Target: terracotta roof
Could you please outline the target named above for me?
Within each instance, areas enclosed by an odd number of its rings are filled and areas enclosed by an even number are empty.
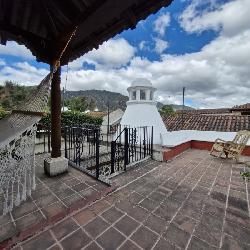
[[[182,130],[192,130],[213,131],[236,132],[242,130],[250,130],[250,115],[239,115],[227,114],[223,115],[219,114],[208,114],[190,115],[185,114],[183,117],[184,122],[183,123],[183,129],[182,126],[182,116],[180,115],[162,117],[168,131]]]
[[[102,117],[106,116],[107,112],[97,111],[91,111],[93,112],[88,112],[87,115],[94,117]]]
[[[248,103],[241,105],[237,105],[233,106],[231,110],[250,110],[250,103]]]
[[[230,109],[228,108],[221,108],[219,109],[201,109],[183,110],[184,115],[185,114],[221,114],[230,113]],[[182,112],[182,110],[177,110],[179,111],[175,111],[179,114],[183,113]]]

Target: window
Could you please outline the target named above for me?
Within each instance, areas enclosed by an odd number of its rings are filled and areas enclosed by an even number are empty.
[[[140,90],[140,100],[146,100],[146,94],[144,90]]]
[[[133,91],[132,94],[132,100],[136,100],[136,91]]]

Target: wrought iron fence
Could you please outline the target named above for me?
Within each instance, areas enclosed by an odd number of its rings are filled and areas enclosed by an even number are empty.
[[[99,179],[103,177],[104,179],[126,170],[126,167],[143,159],[153,156],[153,127],[126,127],[117,126],[111,130],[102,126],[87,124],[80,127],[64,127],[62,130],[63,139],[62,140],[62,152],[69,161],[71,165]],[[40,125],[37,135],[37,139],[39,142],[39,148],[40,152],[51,152],[51,133],[49,127],[41,127]]]
[[[64,146],[65,156],[73,165],[81,170],[86,172],[94,176],[98,179],[99,178],[100,148],[100,143],[102,139],[100,131],[100,126],[88,125],[82,127],[64,127]]]
[[[143,126],[145,127],[135,127],[131,128],[129,127],[125,127],[115,140],[111,144],[111,167],[110,174],[114,174],[115,172],[126,171],[126,167],[130,164],[140,161],[148,156],[153,157],[153,127],[149,127]]]
[[[51,130],[49,126],[45,126],[45,125],[38,124],[36,136],[36,142],[35,153],[50,153],[51,151]]]

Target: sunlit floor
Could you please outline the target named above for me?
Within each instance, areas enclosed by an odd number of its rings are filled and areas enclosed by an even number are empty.
[[[240,172],[244,170],[244,164],[237,164],[231,160],[218,159],[211,157],[207,151],[193,150],[188,150],[171,162],[163,163],[150,160],[144,162],[123,174],[116,177],[114,181],[120,188],[116,191],[81,209],[72,213],[46,230],[21,243],[16,247],[26,249],[122,249],[218,249],[250,249],[250,232],[249,199],[250,184],[246,183],[240,176]],[[72,189],[79,184],[77,179],[75,185],[71,181]],[[94,185],[86,188],[95,189]]]

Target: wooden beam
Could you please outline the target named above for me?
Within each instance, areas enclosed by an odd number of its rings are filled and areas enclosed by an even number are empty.
[[[5,32],[10,33],[14,36],[22,36],[26,38],[31,38],[29,39],[40,41],[41,43],[41,39],[47,40],[46,39],[46,38],[41,36],[41,34],[35,34],[32,32],[25,30],[24,30],[19,27],[12,25],[11,25],[4,21],[0,21],[0,30]]]
[[[62,23],[67,26],[67,25],[70,26],[71,22],[71,21],[63,11],[61,10],[60,5],[57,5],[55,1],[47,0],[48,4],[48,8],[49,6],[52,10],[54,15],[57,16],[57,19],[61,20]]]
[[[82,4],[82,2],[78,0],[72,0],[72,4],[76,6],[76,8],[77,8],[81,11],[79,12],[83,12],[86,8],[86,5],[84,4]]]
[[[84,12],[79,14],[79,15],[75,17],[70,26],[61,34],[60,33],[60,37],[57,37],[57,40],[61,41],[67,39],[68,34],[72,32],[72,30],[74,30],[76,26],[80,25],[83,21],[86,21],[89,17],[93,15],[93,13],[97,11],[98,9],[102,7],[102,5],[108,0],[97,0],[94,5],[93,3],[90,8],[87,8]],[[88,6],[87,4],[86,6]]]
[[[12,6],[12,10],[10,16],[12,26],[13,25],[15,25],[17,21],[18,16],[17,12],[18,14],[18,10],[20,1],[18,0],[16,0],[14,5]]]
[[[3,0],[0,0],[0,20],[4,19],[4,4]]]
[[[46,23],[47,32],[50,34],[54,35],[52,36],[57,36],[58,34],[58,30],[56,25],[50,13],[45,1],[42,1],[42,6],[46,15],[41,15],[42,20],[45,24]]]
[[[31,16],[32,4],[34,3],[31,1],[29,1],[25,3],[25,6],[22,21],[23,19],[23,21],[20,26],[22,26],[20,27],[24,30],[27,30],[28,28],[29,20]]]

